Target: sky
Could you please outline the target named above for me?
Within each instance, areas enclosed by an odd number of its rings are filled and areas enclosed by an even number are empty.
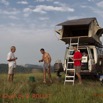
[[[39,49],[43,48],[48,52],[49,52],[52,58],[52,64],[54,64],[56,60],[60,59],[63,62],[64,59],[65,49],[67,46],[64,42],[60,41],[57,34],[55,32],[56,26],[57,24],[67,20],[83,18],[90,17],[96,17],[98,22],[101,27],[103,27],[103,0],[0,0],[0,63],[7,63],[7,60],[6,60],[8,52],[10,51],[10,47],[14,45],[17,49],[15,54],[18,58],[17,62],[19,65],[30,64],[39,64],[38,61],[42,56]]]

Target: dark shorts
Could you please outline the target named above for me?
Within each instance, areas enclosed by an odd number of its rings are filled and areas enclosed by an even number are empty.
[[[75,71],[76,73],[80,73],[81,71],[81,66],[74,66]]]

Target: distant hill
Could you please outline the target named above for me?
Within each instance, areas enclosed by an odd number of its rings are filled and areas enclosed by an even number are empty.
[[[23,67],[28,68],[36,69],[43,70],[43,66],[39,65],[28,64],[24,64],[26,65]],[[54,71],[54,67],[52,65],[51,67],[51,71],[53,72]]]
[[[23,67],[27,68],[31,68],[40,69],[43,67],[39,65],[28,64],[24,64],[26,65]]]
[[[8,65],[6,64],[0,64],[0,73],[7,73],[8,69]]]
[[[15,68],[16,73],[30,73],[34,70],[35,72],[35,70],[42,71],[43,67],[39,65],[27,64],[24,65],[26,66],[17,65],[16,70]],[[7,73],[8,71],[8,64],[0,64],[0,73]],[[52,70],[50,71],[53,71],[53,67],[52,65]]]
[[[15,69],[16,73],[31,73],[32,72],[32,69],[35,69],[36,68],[36,69],[41,69],[41,68],[37,68],[37,66],[34,66],[32,67],[31,66],[29,67],[29,66],[25,67],[25,66],[20,66],[20,65],[17,65],[16,69]],[[0,73],[7,73],[8,72],[8,65],[7,64],[0,64]],[[39,67],[39,66],[38,66]]]

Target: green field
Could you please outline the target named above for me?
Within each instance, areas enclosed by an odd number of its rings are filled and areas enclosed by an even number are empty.
[[[42,73],[36,73],[32,74],[16,74],[13,83],[8,83],[7,80],[7,74],[0,74],[0,103],[103,103],[103,86],[101,86],[99,81],[93,80],[83,79],[83,84],[81,85],[78,84],[77,79],[75,85],[69,84],[67,83],[65,86],[63,85],[64,75],[62,76],[62,80],[60,81],[57,80],[55,74],[53,73],[52,75],[53,79],[53,83],[51,84],[50,85],[49,80],[47,84],[43,84],[42,81]],[[32,82],[28,81],[30,76],[35,76],[36,81],[34,82]]]

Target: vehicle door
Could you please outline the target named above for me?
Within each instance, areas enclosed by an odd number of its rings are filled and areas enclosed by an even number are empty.
[[[93,56],[92,51],[90,47],[86,48],[88,49],[88,58],[89,56],[88,64],[88,68],[90,72],[92,71],[93,67],[95,64]]]

